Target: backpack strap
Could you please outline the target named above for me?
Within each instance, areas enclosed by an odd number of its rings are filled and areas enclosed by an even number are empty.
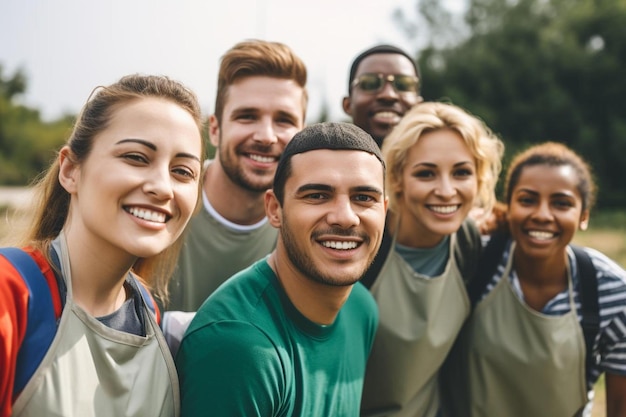
[[[41,362],[53,340],[57,329],[55,313],[50,288],[43,274],[34,259],[26,252],[18,248],[0,248],[0,255],[4,256],[13,266],[21,276],[29,291],[26,332],[18,352],[17,359],[13,395],[19,394],[30,379]]]
[[[581,325],[585,342],[586,352],[585,368],[587,381],[590,381],[590,370],[596,363],[595,356],[593,353],[593,346],[600,327],[599,302],[597,272],[590,257],[581,246],[574,245],[570,245],[574,253],[578,268],[580,280],[579,296],[581,305]]]
[[[579,296],[581,305],[581,323],[585,344],[585,360],[586,380],[590,380],[590,369],[597,363],[593,351],[593,346],[600,328],[599,302],[597,272],[590,257],[582,247],[570,244],[574,253],[578,268],[580,280]],[[505,233],[497,232],[492,235],[490,240],[484,249],[479,264],[476,279],[468,284],[468,292],[473,309],[484,291],[489,281],[493,276],[502,257],[509,236]]]
[[[481,237],[478,228],[471,218],[465,219],[456,233],[457,244],[454,249],[454,254],[457,264],[462,275],[463,281],[467,284],[473,280],[477,272],[478,264],[482,249]]]
[[[145,302],[145,303],[153,314],[155,315],[157,323],[160,325],[161,318],[160,315],[160,311],[157,307],[156,302],[147,288],[143,284],[140,280],[133,276],[133,278],[138,287]]]
[[[502,258],[507,242],[509,238],[509,234],[504,232],[494,232],[491,236],[488,242],[482,251],[474,278],[467,283],[467,289],[472,309],[474,308],[491,279],[495,273],[498,265]]]

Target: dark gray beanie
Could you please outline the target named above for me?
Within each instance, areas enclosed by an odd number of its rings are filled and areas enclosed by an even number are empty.
[[[310,151],[323,149],[338,150],[354,150],[367,152],[375,156],[381,163],[385,170],[385,164],[380,149],[372,137],[362,129],[351,123],[331,122],[324,122],[309,125],[295,135],[287,145],[284,150],[279,160],[274,179],[274,186],[276,186],[276,179],[282,177],[287,163],[293,155]]]

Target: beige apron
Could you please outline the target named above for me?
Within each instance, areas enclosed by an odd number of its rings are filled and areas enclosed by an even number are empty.
[[[71,273],[64,235],[60,234],[62,271],[67,285],[67,297],[56,335],[42,362],[13,405],[13,416],[28,417],[54,416],[73,417],[102,417],[159,416],[166,417],[179,416],[179,396],[177,376],[173,361],[153,315],[144,303],[146,322],[146,336],[142,337],[109,328],[88,314],[73,302]]]
[[[428,417],[435,416],[439,407],[438,371],[470,311],[469,299],[454,254],[454,248],[456,244],[456,233],[450,236],[450,255],[444,272],[441,276],[429,278],[415,272],[395,250],[395,238],[384,266],[371,290],[379,307],[380,322],[367,368],[362,403],[362,416],[411,416]]]
[[[550,316],[542,314],[528,307],[515,293],[509,278],[515,248],[514,244],[503,276],[491,293],[478,305],[468,325],[468,334],[471,338],[466,346],[469,350],[469,377],[471,416],[546,417],[562,416],[567,417],[577,415],[587,402],[585,383],[585,351],[583,335],[577,316],[573,298],[571,275],[568,268],[568,289],[570,301],[570,312],[561,316]]]

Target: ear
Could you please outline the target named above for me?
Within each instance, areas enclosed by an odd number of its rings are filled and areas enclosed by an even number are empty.
[[[590,214],[588,210],[584,210],[581,214],[579,225],[579,229],[583,231],[587,230],[589,224]]]
[[[214,147],[218,147],[219,143],[219,123],[215,114],[211,114],[209,118],[209,138],[211,143]]]
[[[65,190],[70,194],[75,193],[78,187],[79,171],[79,165],[75,162],[75,158],[72,152],[68,146],[64,146],[59,153],[59,171],[58,180]]]
[[[351,98],[348,96],[347,96],[343,98],[342,102],[342,106],[344,111],[347,115],[352,116],[350,107],[351,105]]]
[[[272,189],[270,189],[265,192],[264,199],[266,216],[268,217],[268,220],[271,225],[276,228],[280,228],[282,224],[282,208],[274,193]]]

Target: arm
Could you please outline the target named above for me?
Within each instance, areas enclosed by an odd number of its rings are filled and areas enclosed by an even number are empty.
[[[197,326],[183,338],[176,360],[180,379],[182,416],[209,416],[213,417],[226,416],[252,416],[267,417],[289,414],[283,409],[285,402],[285,364],[273,343],[258,329],[250,324],[233,321],[223,321],[203,326]]]
[[[626,376],[606,372],[605,375],[606,403],[606,417],[617,417],[626,415]]]
[[[18,273],[4,257],[0,256],[0,376],[0,417],[7,417],[11,415],[17,355],[26,330],[28,299],[28,289]]]
[[[598,290],[600,302],[600,310],[602,319],[609,321],[601,331],[599,339],[601,361],[598,370],[604,372],[605,378],[606,406],[606,417],[626,416],[626,304],[626,272],[618,265],[600,253],[593,255],[601,261],[593,264],[598,268],[598,264],[605,268],[599,278]]]

